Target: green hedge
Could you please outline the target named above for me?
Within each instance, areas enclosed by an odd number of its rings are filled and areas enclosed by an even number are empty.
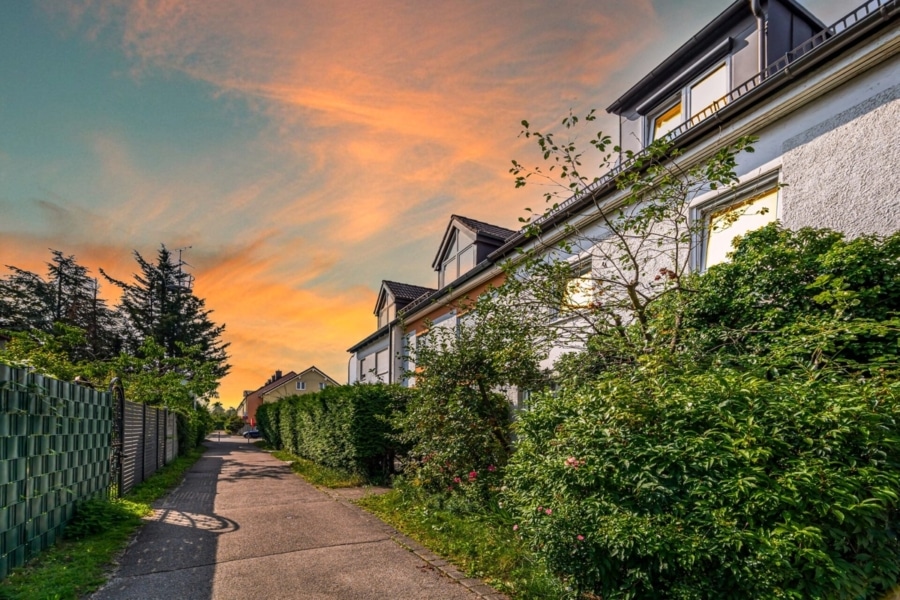
[[[368,475],[386,474],[392,471],[394,456],[399,450],[389,419],[394,412],[403,408],[407,400],[408,391],[396,386],[376,385],[333,386],[317,393],[290,397],[275,403],[262,405],[257,412],[258,426],[263,436],[272,446],[323,465]]]

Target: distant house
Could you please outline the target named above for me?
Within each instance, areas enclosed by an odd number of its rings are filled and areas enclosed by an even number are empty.
[[[263,403],[271,403],[290,396],[307,394],[323,390],[328,387],[341,385],[314,365],[307,369],[292,376],[285,376],[276,382],[267,386],[264,390],[259,393]]]
[[[504,277],[502,271],[489,257],[516,233],[512,230],[458,215],[452,215],[431,264],[437,278],[437,289],[385,280],[380,289],[374,310],[377,320],[378,329],[349,349],[351,356],[348,369],[348,382],[372,383],[376,382],[410,384],[405,375],[413,366],[407,361],[410,350],[434,327],[455,327],[467,300],[473,299],[490,287],[500,285]]]
[[[298,373],[291,371],[285,374],[279,370],[274,373],[263,386],[255,390],[244,392],[244,397],[237,409],[237,414],[247,423],[254,427],[256,423],[256,413],[260,405],[277,401],[290,396],[299,395],[321,391],[327,387],[341,385],[314,365],[307,369]]]
[[[244,392],[244,397],[237,408],[237,413],[248,425],[255,426],[256,422],[256,411],[263,402],[263,394],[282,385],[297,376],[295,372],[291,371],[286,374],[284,374],[278,369],[267,381],[263,386],[255,390]]]

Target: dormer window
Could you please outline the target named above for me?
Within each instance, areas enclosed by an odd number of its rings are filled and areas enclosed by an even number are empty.
[[[380,328],[386,325],[392,321],[396,315],[396,306],[390,297],[386,297],[384,305],[381,308],[378,313],[378,327]]]
[[[473,268],[476,263],[476,251],[474,240],[462,233],[457,228],[452,234],[439,274],[439,287],[443,287],[451,283]]]
[[[655,112],[651,114],[649,120],[648,143],[664,137],[683,124],[688,118],[695,119],[710,107],[718,108],[726,103],[729,89],[728,64],[722,61],[693,80],[674,97],[664,104]]]

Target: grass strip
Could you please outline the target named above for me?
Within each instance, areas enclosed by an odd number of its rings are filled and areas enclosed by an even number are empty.
[[[535,558],[513,531],[511,519],[504,511],[461,513],[457,510],[442,507],[438,499],[404,497],[402,490],[396,489],[382,495],[365,497],[354,502],[405,534],[451,562],[468,576],[480,578],[500,591],[517,600],[556,599],[565,598],[568,594]]]
[[[64,539],[35,557],[22,567],[16,568],[0,584],[0,600],[62,600],[77,599],[97,589],[106,582],[108,567],[116,555],[123,550],[134,533],[143,523],[142,518],[151,513],[151,504],[169,491],[181,481],[185,472],[201,457],[206,448],[200,447],[178,458],[135,488],[123,498],[110,500],[101,499],[91,500],[79,504],[75,517],[67,526]]]
[[[314,485],[330,488],[343,488],[363,486],[369,483],[364,476],[339,469],[323,466],[285,451],[281,450],[272,452],[272,456],[280,460],[291,463],[292,470],[310,483]]]

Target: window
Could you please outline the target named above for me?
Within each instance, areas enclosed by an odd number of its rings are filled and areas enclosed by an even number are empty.
[[[710,212],[706,235],[705,260],[704,268],[726,261],[727,253],[733,250],[733,242],[736,238],[756,229],[760,228],[776,220],[778,204],[778,189],[776,185],[743,201]]]
[[[297,381],[296,384],[296,389],[299,390],[304,390],[306,389],[306,385],[305,382],[301,381]]]
[[[690,114],[692,118],[714,104],[723,100],[726,96],[728,92],[727,66],[723,63],[703,77],[689,88],[690,109]]]
[[[439,287],[443,287],[451,283],[473,268],[476,263],[476,248],[473,240],[465,234],[455,230],[447,247],[447,253],[442,263],[439,278]]]
[[[391,296],[389,295],[385,298],[385,303],[378,313],[378,327],[380,328],[386,325],[396,317],[396,306]]]
[[[572,274],[570,278],[566,283],[561,304],[562,311],[588,308],[594,300],[594,284],[590,257],[574,263],[570,265]]]
[[[650,142],[664,137],[683,124],[688,118],[693,119],[713,105],[723,105],[727,100],[727,95],[729,91],[729,72],[727,62],[721,62],[692,81],[659,109],[650,115],[648,137]]]
[[[324,390],[327,386],[328,385],[324,382],[320,382],[319,385],[319,390]]]
[[[386,349],[377,353],[375,357],[375,373],[378,380],[384,382],[389,382],[389,351]]]
[[[682,121],[682,104],[680,101],[664,111],[653,119],[653,125],[652,140],[658,139],[666,135],[680,125]]]

